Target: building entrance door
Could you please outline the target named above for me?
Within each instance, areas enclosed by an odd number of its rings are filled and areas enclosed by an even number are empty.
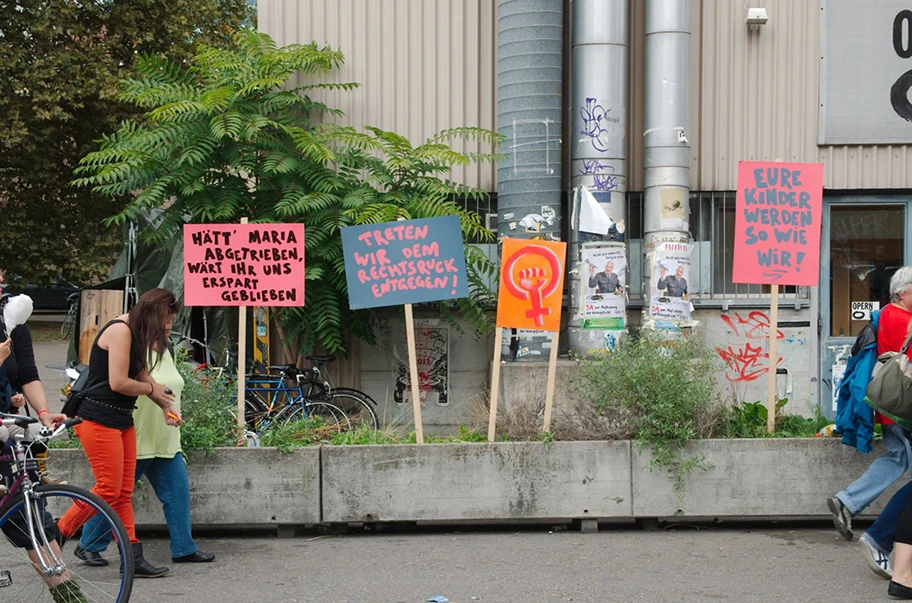
[[[835,390],[838,386],[855,337],[869,321],[871,312],[889,303],[889,280],[898,268],[908,263],[909,253],[908,223],[910,214],[908,200],[901,197],[847,197],[825,199],[822,244],[820,291],[821,378],[820,399],[825,416],[835,417]]]

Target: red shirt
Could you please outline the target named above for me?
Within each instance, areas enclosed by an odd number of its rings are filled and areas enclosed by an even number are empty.
[[[908,333],[909,325],[912,320],[912,313],[895,304],[890,303],[880,311],[877,337],[878,343],[877,350],[878,356],[887,352],[898,352],[901,348]],[[895,424],[892,420],[875,411],[875,421],[883,425]],[[912,359],[912,345],[906,354]]]

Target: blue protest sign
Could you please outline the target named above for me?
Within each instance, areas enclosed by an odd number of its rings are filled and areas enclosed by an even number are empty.
[[[342,229],[342,236],[350,309],[358,309],[428,302],[466,297],[468,292],[462,234],[458,215],[348,227]]]

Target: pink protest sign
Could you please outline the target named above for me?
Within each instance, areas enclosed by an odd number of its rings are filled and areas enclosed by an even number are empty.
[[[184,304],[190,306],[304,306],[304,224],[189,224],[184,226]]]
[[[822,203],[823,165],[810,163],[760,162],[741,161],[739,165],[737,189],[732,282],[737,283],[817,286],[819,279],[819,269]]]

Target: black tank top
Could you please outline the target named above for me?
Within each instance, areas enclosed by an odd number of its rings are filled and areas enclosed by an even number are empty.
[[[107,427],[119,429],[128,429],[133,426],[133,411],[137,397],[123,394],[113,391],[108,383],[109,379],[109,351],[99,348],[98,341],[107,328],[116,323],[128,323],[118,318],[107,323],[98,333],[91,349],[89,363],[89,377],[85,387],[88,392],[79,409],[79,416]],[[131,344],[128,376],[132,379],[138,374],[136,352]]]

